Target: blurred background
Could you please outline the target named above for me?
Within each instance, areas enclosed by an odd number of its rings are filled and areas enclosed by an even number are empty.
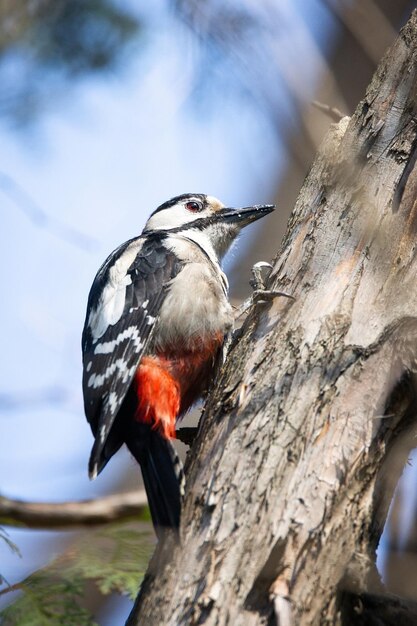
[[[0,495],[30,501],[70,501],[140,488],[139,471],[126,452],[121,451],[93,484],[87,480],[87,462],[92,440],[82,409],[80,340],[89,288],[100,263],[117,245],[140,232],[149,213],[164,200],[183,192],[202,192],[217,196],[230,207],[275,201],[279,210],[246,231],[226,262],[233,297],[238,301],[249,294],[250,265],[259,260],[269,260],[277,253],[290,211],[319,144],[332,121],[354,111],[382,55],[417,4],[408,0],[213,0],[155,0],[151,3],[128,0],[1,0],[0,7],[0,232],[2,303],[1,311],[0,444]],[[39,624],[82,624],[92,617],[101,626],[124,622],[132,602],[112,592],[132,592],[156,540],[148,521],[99,529],[62,531],[30,530],[4,524],[0,539],[0,608],[14,603],[6,623],[24,624],[25,614],[39,612]],[[405,468],[379,550],[379,569],[390,590],[417,600],[414,580],[417,572],[416,471],[412,463]],[[112,547],[117,564],[129,562],[133,578],[97,579],[105,564],[95,560]],[[48,601],[62,607],[62,593],[68,598],[65,616],[45,612]],[[42,568],[23,585],[30,593],[8,590]],[[17,544],[19,555],[2,538]]]

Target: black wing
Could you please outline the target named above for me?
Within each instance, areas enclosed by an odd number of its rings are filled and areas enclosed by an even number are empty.
[[[82,340],[83,360],[83,386],[85,413],[96,438],[91,455],[89,471],[94,478],[106,462],[101,458],[103,449],[116,416],[127,393],[138,365],[152,337],[169,281],[181,270],[182,265],[178,259],[164,244],[163,236],[139,237],[126,242],[110,255],[98,272],[90,292]]]

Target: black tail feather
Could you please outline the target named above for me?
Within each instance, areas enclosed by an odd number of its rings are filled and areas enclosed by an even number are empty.
[[[171,442],[165,439],[157,432],[153,430],[147,425],[136,423],[126,439],[126,443],[130,451],[141,466],[142,473],[152,518],[156,533],[161,538],[165,530],[170,528],[175,530],[179,528],[181,508],[181,500],[183,493],[183,476],[181,463]],[[143,432],[146,427],[146,436]]]

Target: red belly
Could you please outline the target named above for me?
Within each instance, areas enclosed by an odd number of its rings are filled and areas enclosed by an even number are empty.
[[[134,383],[138,402],[135,417],[138,421],[149,424],[167,438],[175,438],[175,430],[176,420],[184,414],[201,395],[205,388],[213,368],[217,352],[223,341],[223,335],[219,335],[204,344],[197,342],[188,350],[180,353],[172,350],[152,356],[144,356],[136,372]]]

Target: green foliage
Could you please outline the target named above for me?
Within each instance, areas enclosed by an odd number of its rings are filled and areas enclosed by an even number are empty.
[[[3,611],[1,625],[6,626],[96,626],[94,622],[86,609],[82,608],[79,604],[83,594],[83,582],[75,580],[66,575],[65,571],[56,572],[54,565],[47,569],[36,573],[30,576],[19,586],[24,592],[16,602]]]
[[[1,626],[92,626],[96,624],[89,613],[82,605],[86,583],[93,581],[104,596],[114,592],[125,594],[133,599],[137,592],[153,548],[154,541],[151,533],[138,530],[135,526],[129,523],[117,523],[96,530],[83,532],[67,552],[52,562],[48,567],[31,575],[16,587],[23,592],[16,602],[5,609],[2,614]]]
[[[133,526],[117,524],[109,526],[96,533],[94,545],[86,537],[81,543],[81,549],[79,553],[79,557],[73,565],[73,575],[95,580],[101,593],[106,594],[117,592],[129,595],[133,600],[136,595],[153,548],[153,542],[150,534],[137,531]]]

